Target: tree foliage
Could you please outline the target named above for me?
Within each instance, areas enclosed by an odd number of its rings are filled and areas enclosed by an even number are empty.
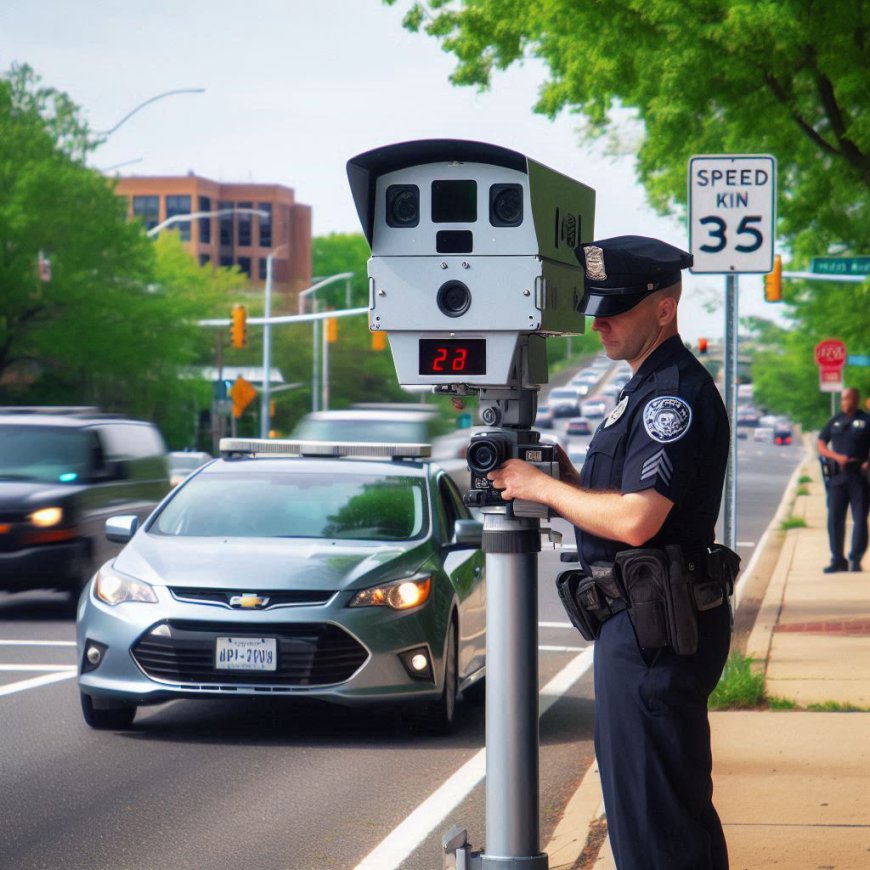
[[[0,402],[15,404],[88,404],[158,421],[171,443],[188,443],[187,430],[201,400],[202,386],[179,376],[182,366],[211,361],[211,342],[195,319],[230,311],[221,301],[242,278],[201,268],[183,250],[175,233],[166,233],[154,244],[137,224],[126,223],[125,209],[102,174],[85,166],[85,158],[97,144],[69,96],[44,86],[29,68],[22,65],[0,79],[0,347]],[[50,274],[39,270],[40,261],[50,263]]]
[[[404,24],[410,31],[425,31],[458,59],[452,82],[487,88],[495,73],[534,56],[550,71],[535,109],[553,118],[564,109],[584,116],[589,137],[613,128],[619,109],[629,109],[643,124],[643,137],[637,156],[638,173],[653,206],[661,212],[680,211],[687,198],[687,163],[694,154],[768,153],[778,158],[778,236],[791,251],[792,266],[804,267],[811,256],[865,254],[870,250],[870,3],[863,0],[499,0],[408,0]],[[812,348],[825,337],[841,337],[851,353],[870,354],[870,302],[867,285],[788,281],[785,297],[794,328],[777,334],[768,333],[752,376],[771,410],[792,413],[806,425],[816,425],[828,409],[829,397],[819,392]],[[870,384],[867,369],[846,369],[846,379],[866,392]]]

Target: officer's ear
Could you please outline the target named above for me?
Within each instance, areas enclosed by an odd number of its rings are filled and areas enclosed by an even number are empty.
[[[660,327],[665,327],[676,319],[677,313],[677,300],[673,294],[666,291],[661,293],[656,306],[657,319]]]

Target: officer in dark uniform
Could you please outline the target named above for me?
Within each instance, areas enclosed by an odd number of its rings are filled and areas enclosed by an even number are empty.
[[[848,570],[861,571],[861,560],[868,546],[868,531],[867,524],[870,495],[867,478],[867,467],[870,454],[870,415],[858,409],[859,394],[857,389],[848,388],[841,394],[841,412],[830,419],[819,434],[817,444],[819,454],[827,461],[828,528],[831,564],[823,569],[825,574]],[[852,515],[853,531],[848,562],[844,556],[846,513],[850,506]]]
[[[698,870],[728,868],[727,850],[720,822],[712,802],[711,753],[707,700],[718,681],[728,653],[731,629],[727,587],[736,573],[714,557],[714,528],[721,501],[729,444],[729,426],[725,408],[711,376],[685,347],[677,331],[676,315],[681,289],[681,270],[692,264],[691,255],[658,240],[628,235],[581,246],[576,253],[586,272],[586,310],[609,358],[629,361],[634,373],[611,412],[594,433],[580,476],[562,455],[559,482],[518,460],[511,460],[489,475],[505,499],[520,498],[542,502],[576,526],[581,575],[608,577],[597,594],[609,612],[600,625],[594,661],[596,709],[595,742],[613,855],[620,870]],[[706,590],[691,601],[689,630],[666,628],[666,605],[650,591],[649,573],[667,552],[665,572],[688,580],[681,590]],[[631,563],[624,562],[622,594],[612,585],[614,563],[625,557],[638,560],[631,597],[625,591]],[[659,571],[656,582],[668,584]]]

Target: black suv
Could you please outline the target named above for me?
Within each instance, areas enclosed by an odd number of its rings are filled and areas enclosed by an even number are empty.
[[[170,489],[166,445],[154,424],[101,413],[92,408],[0,408],[0,590],[13,591],[38,588],[67,589],[75,598],[98,566],[121,549],[107,543],[104,532],[105,518],[120,513],[136,513],[143,520]]]

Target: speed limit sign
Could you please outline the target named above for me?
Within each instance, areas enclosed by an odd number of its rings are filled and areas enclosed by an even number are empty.
[[[768,155],[700,155],[691,158],[689,164],[689,230],[690,249],[694,257],[693,273],[766,273],[772,271],[774,255],[776,159]]]

